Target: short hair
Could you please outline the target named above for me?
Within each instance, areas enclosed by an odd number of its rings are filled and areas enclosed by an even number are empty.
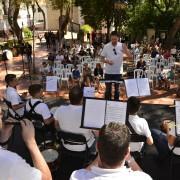
[[[110,35],[111,36],[115,36],[119,37],[119,33],[116,31],[112,31]]]
[[[127,110],[128,114],[132,114],[132,115],[138,112],[141,105],[140,100],[137,98],[132,96],[132,97],[129,98],[127,102]]]
[[[43,89],[42,85],[38,84],[33,84],[29,86],[28,90],[30,95],[33,96],[34,96],[42,90],[40,89]]]
[[[16,75],[14,74],[7,74],[5,77],[5,81],[8,86],[9,84],[9,83],[13,81],[16,77]]]
[[[97,145],[100,158],[102,162],[109,166],[116,166],[120,164],[124,159],[128,151],[129,144],[130,140],[130,133],[126,125],[121,125],[123,124],[119,123],[112,122],[107,125],[104,125],[101,129],[99,133],[99,136]]]
[[[74,87],[70,89],[69,96],[70,103],[73,105],[77,105],[80,104],[83,97],[83,91],[81,87],[79,86],[74,86]]]

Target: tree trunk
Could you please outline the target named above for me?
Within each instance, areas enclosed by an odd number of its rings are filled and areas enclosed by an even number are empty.
[[[8,15],[9,1],[10,0],[2,0],[3,7],[4,15]]]
[[[19,26],[17,21],[19,13],[20,7],[20,5],[16,5],[13,17],[13,20],[14,32],[18,39],[18,41],[20,44],[23,40],[22,34],[22,30]]]
[[[36,1],[36,3],[38,7],[39,11],[41,11],[42,15],[43,15],[44,23],[43,30],[47,29],[46,28],[46,18],[44,10],[41,8],[37,0]]]
[[[175,40],[176,33],[180,30],[180,17],[177,17],[174,23],[171,28],[170,28],[168,32],[166,41],[165,42],[165,47],[167,48],[171,48]]]
[[[107,43],[110,39],[109,40],[110,35],[110,31],[111,23],[108,19],[107,21],[107,32],[106,39]]]

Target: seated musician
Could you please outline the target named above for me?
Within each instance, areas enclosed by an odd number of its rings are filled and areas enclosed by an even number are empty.
[[[95,152],[95,139],[93,134],[91,130],[84,129],[80,128],[81,124],[82,108],[83,91],[82,90],[79,86],[75,86],[70,90],[69,95],[70,102],[71,104],[67,106],[62,106],[57,109],[54,116],[55,118],[55,122],[56,128],[66,132],[68,132],[76,134],[81,134],[85,136],[87,141],[87,144],[90,149],[90,152]],[[71,151],[79,151],[77,152],[85,151],[85,145],[75,145],[65,144],[64,142],[63,146],[67,149]]]
[[[15,74],[7,74],[5,77],[5,81],[7,85],[7,87],[5,93],[5,99],[9,102],[11,103],[12,108],[13,109],[9,108],[9,112],[12,117],[15,117],[15,111],[21,118],[24,114],[24,110],[25,102],[21,99],[26,97],[26,93],[23,93],[22,97],[19,95],[16,88],[18,84],[18,81]]]
[[[49,125],[53,123],[54,121],[54,119],[47,105],[47,104],[44,103],[42,99],[43,95],[43,89],[41,85],[39,84],[34,84],[30,86],[29,87],[29,94],[31,95],[31,99],[29,99],[26,103],[26,111],[28,112],[33,109],[34,112],[42,116],[44,124],[47,125]]]
[[[128,118],[129,123],[135,132],[136,133],[139,135],[145,136],[147,138],[146,142],[148,145],[152,145],[153,143],[153,139],[151,135],[151,131],[150,130],[147,122],[144,118],[140,118],[137,114],[140,108],[141,104],[139,99],[135,97],[130,97],[127,102],[127,109],[129,116],[129,120]],[[130,142],[131,152],[141,152],[142,148],[144,143],[142,142],[132,142],[131,144]]]
[[[13,127],[13,125],[8,125],[2,122],[0,116],[0,179],[6,180],[10,179],[25,180],[50,180],[52,179],[50,171],[42,155],[41,154],[34,138],[35,136],[33,124],[30,121],[26,120],[21,121],[22,132],[22,136],[32,158],[34,167],[32,167],[21,157],[17,154],[9,151],[4,148],[4,147],[8,142],[8,140],[11,135]],[[13,122],[16,120],[9,120],[7,121]]]
[[[130,134],[127,127],[124,125],[119,124],[121,123],[109,123],[108,125],[104,125],[101,129],[99,133],[99,137],[97,141],[97,148],[99,153],[97,158],[89,167],[85,169],[81,169],[73,172],[69,180],[123,180],[127,179],[128,180],[149,180],[153,179],[150,176],[143,172],[134,159],[130,155],[130,150],[129,146],[130,138]],[[125,161],[127,161],[129,169],[125,165]]]
[[[161,126],[161,130],[157,129],[154,129],[154,128],[151,130],[152,136],[154,140],[154,144],[157,150],[159,155],[158,156],[158,160],[162,161],[168,159],[171,151],[176,155],[180,155],[180,147],[176,147],[176,143],[175,143],[177,139],[176,138],[176,131],[175,124],[171,122],[173,121],[167,120],[165,122],[164,120]]]

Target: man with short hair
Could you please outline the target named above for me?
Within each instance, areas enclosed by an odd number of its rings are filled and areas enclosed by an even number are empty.
[[[132,180],[151,180],[150,176],[142,172],[141,171],[141,170],[135,161],[131,156],[130,158],[130,147],[129,149],[130,134],[128,128],[124,125],[117,123],[112,122],[107,125],[104,125],[101,129],[99,133],[99,137],[97,143],[97,148],[99,153],[98,157],[95,162],[86,169],[77,170],[72,173],[70,180],[106,180],[104,179],[111,180],[117,180],[121,179]],[[125,161],[127,161],[130,168],[126,168],[125,165]]]
[[[111,42],[105,45],[101,53],[102,58],[102,62],[105,63],[105,80],[110,81],[120,81],[121,79],[121,72],[120,72],[123,65],[123,56],[124,52],[129,58],[132,58],[132,56],[125,44],[118,42],[119,40],[119,36],[117,32],[116,31],[112,31],[114,32],[111,32]],[[112,84],[111,82],[107,82],[106,84],[105,99],[110,100],[112,95]],[[115,91],[114,98],[115,100],[119,100],[119,83],[115,83]]]
[[[6,145],[12,133],[13,125],[10,123],[12,123],[16,121],[8,119],[7,121],[11,124],[8,125],[2,122],[0,116],[0,180],[1,179],[5,180],[9,179],[16,180],[14,179],[21,180],[50,180],[52,179],[50,171],[36,143],[35,138],[35,134],[33,125],[30,121],[26,120],[21,121],[22,132],[22,136],[27,147],[31,155],[33,162],[34,167],[32,167],[28,164],[27,164],[25,160],[15,153],[9,151],[1,147]]]
[[[153,139],[151,135],[151,131],[150,130],[147,122],[144,118],[140,118],[137,114],[140,108],[141,104],[139,99],[135,97],[130,97],[127,102],[127,109],[129,117],[128,120],[131,126],[138,135],[141,135],[146,137],[147,138],[146,142],[148,145],[152,145],[153,143]],[[143,142],[138,142],[134,143],[130,142],[131,152],[140,152],[144,144]],[[132,131],[131,133],[133,133]]]
[[[18,81],[15,74],[7,74],[5,77],[5,81],[7,85],[7,88],[5,92],[5,99],[9,102],[11,103],[12,109],[9,109],[10,114],[14,117],[15,117],[15,111],[21,118],[24,114],[24,110],[25,102],[23,102],[21,98],[16,89],[17,85],[18,85]],[[25,97],[26,95],[24,92],[23,96]]]
[[[82,90],[79,86],[75,86],[70,90],[69,95],[70,102],[71,104],[67,106],[60,106],[56,111],[54,115],[55,119],[56,128],[66,132],[68,132],[76,134],[80,134],[84,135],[87,141],[87,144],[90,149],[92,146],[92,152],[93,150],[96,151],[93,148],[94,142],[95,144],[95,139],[93,134],[91,130],[80,128],[81,124],[82,108],[83,91]],[[76,151],[78,152],[85,151],[86,146],[84,144],[82,145],[73,145],[67,144],[63,142],[63,146],[67,149],[71,151]]]
[[[39,84],[34,84],[29,86],[29,94],[30,94],[32,98],[26,102],[26,111],[29,112],[33,106],[35,113],[36,113],[42,116],[43,120],[46,125],[49,125],[54,122],[54,119],[47,105],[47,104],[44,103],[42,99],[43,95],[43,89],[41,85]]]

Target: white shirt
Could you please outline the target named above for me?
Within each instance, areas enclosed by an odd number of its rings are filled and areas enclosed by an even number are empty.
[[[151,132],[149,128],[149,126],[147,122],[144,118],[141,118],[137,115],[129,115],[129,122],[136,133],[140,135],[146,136],[147,138],[151,137]],[[130,146],[131,152],[137,151],[140,152],[144,143],[142,142],[138,142],[134,143],[130,143]]]
[[[57,109],[54,115],[55,120],[57,120],[62,131],[68,132],[76,134],[81,134],[85,136],[88,143],[88,147],[91,147],[95,140],[94,136],[91,131],[86,129],[80,128],[81,124],[82,108],[82,106],[69,105],[67,106],[62,106],[58,108]],[[75,145],[63,144],[66,149],[73,151],[84,151],[86,147],[84,146],[86,145]]]
[[[50,71],[50,69],[49,65],[45,67],[41,67],[40,71],[41,73],[48,74]]]
[[[132,169],[127,168],[124,166],[120,168],[114,169],[104,169],[94,166],[90,169],[92,170],[81,169],[73,172],[70,178],[70,180],[152,180],[152,179],[149,175],[144,173],[145,172],[135,171],[130,170]]]
[[[43,102],[39,104],[35,107],[34,111],[38,114],[42,115],[43,119],[45,120],[50,118],[51,117],[51,113],[47,105],[48,104],[42,103],[44,102],[40,99],[34,99],[32,98],[26,102],[26,110],[29,111],[30,111],[31,107],[29,105],[29,101],[31,101],[32,107],[36,102],[40,101]]]
[[[64,59],[64,55],[60,55],[58,54],[55,59],[55,60],[60,61],[62,62]]]
[[[175,137],[176,137],[176,133],[175,128],[173,125],[170,129],[169,134],[170,135],[174,136]],[[180,155],[180,147],[175,147],[177,148],[174,148],[173,153],[177,155]],[[172,146],[168,144],[170,150],[171,149],[174,147]]]
[[[174,55],[178,52],[177,51],[176,48],[172,48],[171,50],[171,54]]]
[[[5,92],[5,99],[10,102],[12,106],[17,105],[21,103],[22,103],[22,101],[16,89],[12,87],[7,87],[7,88]],[[16,113],[20,115],[20,116],[24,115],[24,108],[21,108],[17,110],[16,109]],[[15,114],[13,110],[9,109],[10,113],[14,116]]]
[[[101,53],[101,57],[102,56],[108,59],[109,60],[113,61],[113,65],[105,64],[105,74],[120,74],[121,67],[123,63],[123,48],[122,43],[118,42],[116,46],[113,46],[111,42],[107,44],[106,44],[103,49]],[[113,50],[114,48],[115,50],[115,51]],[[116,55],[115,53],[116,50]]]
[[[16,154],[7,150],[5,150],[0,147],[0,180],[40,180],[42,179],[42,175],[40,171],[38,169],[31,167],[28,163],[27,165],[26,161]]]

